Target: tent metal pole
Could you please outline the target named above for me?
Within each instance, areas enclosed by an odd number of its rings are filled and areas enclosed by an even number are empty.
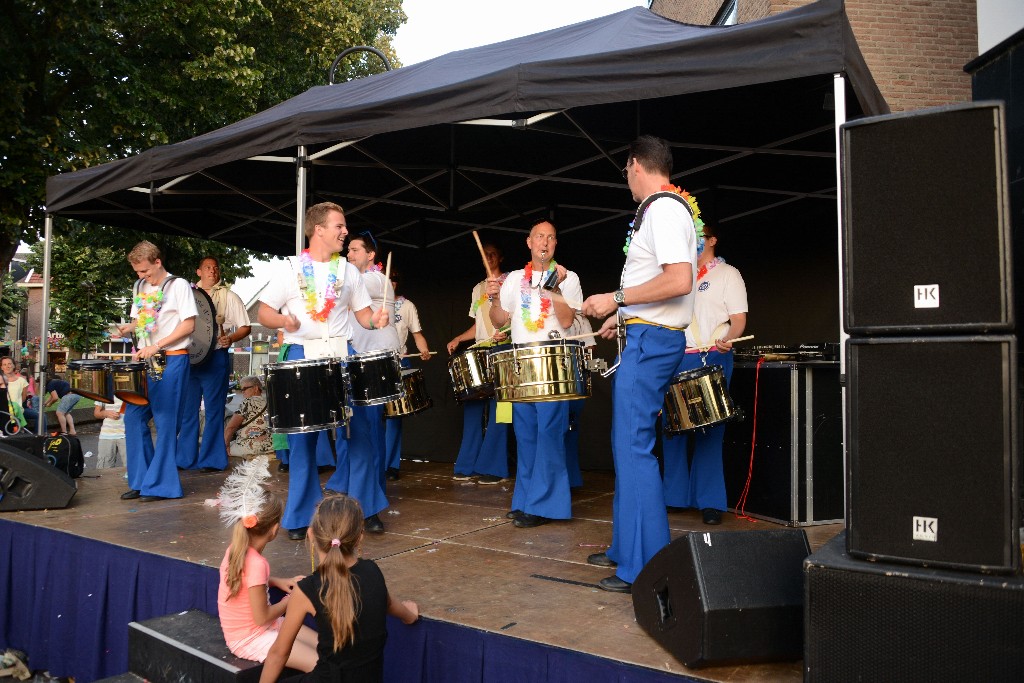
[[[307,161],[307,150],[305,144],[297,147],[296,170],[296,220],[295,243],[295,254],[299,255],[302,251],[304,244],[304,237],[303,222],[306,209],[307,179],[308,168]]]
[[[846,442],[847,428],[847,402],[849,398],[847,391],[845,345],[848,336],[845,332],[845,299],[843,287],[843,276],[845,269],[843,242],[843,203],[841,131],[840,127],[846,120],[845,77],[840,73],[835,73],[833,84],[833,92],[835,127],[835,140],[837,233],[839,293],[839,373],[841,394],[842,426],[843,480],[844,510],[848,509],[845,497],[847,489],[846,482],[848,447]],[[808,514],[811,514],[812,499],[808,498]]]
[[[53,215],[46,212],[44,222],[44,245],[42,307],[40,341],[40,355],[36,394],[39,398],[38,419],[37,418],[36,434],[41,435],[45,434],[43,413],[46,380],[49,363],[48,352],[48,341],[50,306],[50,289],[53,225]]]

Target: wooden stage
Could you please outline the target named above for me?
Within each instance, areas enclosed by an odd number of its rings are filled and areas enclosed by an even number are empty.
[[[636,625],[630,595],[604,592],[595,585],[612,570],[586,564],[586,555],[603,550],[611,540],[612,472],[584,472],[585,486],[573,493],[574,520],[519,530],[505,517],[512,495],[512,481],[490,486],[452,480],[452,464],[403,461],[401,479],[387,484],[390,508],[380,515],[387,530],[383,535],[366,535],[362,555],[378,560],[394,596],[415,600],[426,617],[707,681],[802,681],[801,662],[687,669]],[[220,564],[230,533],[220,524],[216,509],[203,503],[215,497],[226,474],[181,473],[186,495],[183,499],[145,503],[118,499],[126,487],[122,469],[87,470],[69,507],[61,510],[3,513],[6,520],[58,530],[130,548],[215,567]],[[290,541],[283,532],[265,550],[275,576],[308,574],[312,568],[306,543]],[[744,531],[779,527],[771,522],[742,520],[727,512],[720,527],[704,526],[697,511],[668,514],[674,538],[689,530]],[[808,527],[806,531],[813,551],[842,530],[842,524]],[[288,476],[277,473],[273,462],[271,487],[284,497]]]

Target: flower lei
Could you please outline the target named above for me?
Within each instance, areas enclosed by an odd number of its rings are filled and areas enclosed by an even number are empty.
[[[164,293],[162,289],[157,289],[145,295],[140,291],[134,298],[134,303],[138,311],[136,326],[136,336],[151,336],[157,326],[157,319],[163,303]]]
[[[336,292],[337,274],[340,258],[338,254],[334,253],[329,262],[329,269],[325,291],[323,307],[318,312],[316,308],[318,297],[316,289],[312,259],[307,248],[301,252],[299,257],[305,282],[305,289],[306,310],[312,320],[320,322],[326,321],[335,304]]]
[[[472,313],[474,317],[477,312],[484,303],[488,300],[488,296],[486,292],[486,288],[483,288],[481,296],[476,300],[473,301],[472,306]],[[498,278],[499,285],[502,285],[508,274],[506,273],[501,273]]]
[[[537,320],[533,321],[530,314],[530,309],[533,271],[532,261],[526,264],[521,284],[521,308],[524,327],[531,332],[536,332],[544,328],[545,322],[551,310],[552,302],[549,297],[540,296],[540,314]],[[556,263],[553,258],[546,272],[550,273],[555,270]]]
[[[702,279],[707,273],[718,265],[725,262],[724,258],[718,256],[704,264],[698,269],[697,278],[698,281]]]
[[[704,222],[700,217],[701,211],[697,203],[696,198],[687,191],[670,184],[661,186],[660,191],[668,192],[672,192],[680,196],[686,201],[689,206],[697,237],[697,251],[698,255],[703,252],[704,246],[704,231],[703,233]],[[627,232],[625,242],[622,253],[627,254],[630,246],[632,237],[635,231],[634,225],[635,219],[628,224],[630,228]]]

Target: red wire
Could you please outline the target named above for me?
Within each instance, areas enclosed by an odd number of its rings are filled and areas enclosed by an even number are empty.
[[[746,502],[749,491],[752,475],[756,442],[757,415],[759,386],[759,375],[761,366],[765,361],[763,355],[757,362],[755,373],[755,389],[753,413],[750,457],[746,482],[736,507],[736,517],[754,522],[759,521],[746,514],[745,510]]]

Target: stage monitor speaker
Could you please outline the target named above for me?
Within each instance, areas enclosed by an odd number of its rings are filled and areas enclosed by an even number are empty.
[[[1018,439],[1016,341],[1012,336],[852,338],[848,341],[847,462],[847,516],[849,553],[863,558],[969,570],[1012,572],[1019,567]]]
[[[741,532],[691,532],[668,545],[653,557],[641,571],[632,586],[633,605],[638,624],[677,659],[690,667],[740,662],[795,660],[801,658],[803,617],[802,608],[803,580],[801,566],[810,551],[804,531],[796,529]]]
[[[74,481],[68,475],[52,466],[48,461],[19,448],[8,445],[5,440],[0,440],[0,512],[22,510],[55,509],[66,508],[77,491]]]
[[[843,274],[846,331],[854,335],[933,333],[956,334],[1013,330],[1012,262],[1006,165],[1003,103],[982,102],[862,119],[842,126]]]
[[[805,682],[866,681],[1018,682],[1024,670],[1024,647],[1021,643],[1021,625],[1024,621],[1024,576],[990,576],[945,570],[910,567],[853,559],[843,552],[845,536],[842,532],[805,560]]]

